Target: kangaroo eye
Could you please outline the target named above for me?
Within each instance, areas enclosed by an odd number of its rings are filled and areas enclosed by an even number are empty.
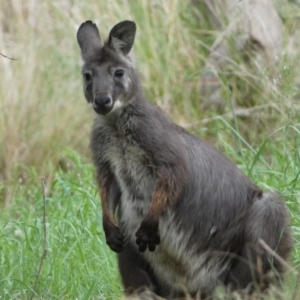
[[[120,78],[124,75],[124,70],[122,69],[117,69],[116,71],[115,69],[114,76]]]
[[[84,75],[83,76],[85,81],[87,82],[91,82],[92,80],[93,79],[91,74],[89,73],[84,73]]]

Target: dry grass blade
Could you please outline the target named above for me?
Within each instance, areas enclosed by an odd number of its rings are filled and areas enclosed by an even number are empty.
[[[13,60],[18,60],[18,59],[10,57],[7,56],[1,53],[0,54],[0,55],[8,59]]]
[[[279,262],[283,265],[286,269],[287,270],[291,272],[294,271],[290,264],[289,264],[283,259],[273,250],[261,239],[260,238],[259,242],[262,247],[268,252]]]
[[[42,177],[41,180],[42,189],[43,203],[43,232],[44,236],[43,249],[37,273],[36,272],[36,277],[32,291],[32,293],[29,299],[32,300],[34,297],[36,293],[36,290],[43,264],[45,257],[46,259],[47,251],[47,235],[46,216],[46,201],[45,188],[45,184],[44,177]]]

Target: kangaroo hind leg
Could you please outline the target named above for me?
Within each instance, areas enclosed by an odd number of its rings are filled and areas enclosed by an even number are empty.
[[[244,247],[240,259],[236,260],[228,275],[227,283],[231,283],[233,287],[240,289],[246,288],[251,283],[258,284],[262,290],[268,287],[269,283],[273,281],[275,276],[276,280],[280,279],[285,270],[285,265],[273,255],[275,253],[281,257],[283,261],[287,260],[292,248],[292,241],[288,215],[286,207],[283,201],[276,194],[270,193],[266,193],[252,204],[246,221],[244,235]],[[271,272],[274,276],[270,277]]]

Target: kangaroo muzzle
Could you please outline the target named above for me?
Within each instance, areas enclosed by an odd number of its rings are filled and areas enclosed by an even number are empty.
[[[100,97],[95,97],[93,101],[93,107],[96,113],[103,115],[105,115],[109,113],[112,110],[113,106],[113,101],[111,97],[107,95]]]

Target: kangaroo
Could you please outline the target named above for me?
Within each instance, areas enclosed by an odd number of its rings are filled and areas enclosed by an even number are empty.
[[[87,21],[80,26],[76,35],[84,64],[82,70],[84,93],[87,102],[91,103],[96,115],[91,135],[91,151],[101,198],[103,225],[107,243],[112,250],[118,253],[118,261],[121,278],[126,292],[146,285],[158,295],[165,297],[176,297],[186,292],[192,296],[199,295],[206,297],[211,296],[217,286],[222,285],[235,289],[243,289],[254,283],[261,283],[265,275],[272,269],[280,279],[285,267],[260,245],[261,239],[282,259],[287,260],[292,247],[292,243],[287,210],[284,203],[277,194],[263,192],[253,183],[228,159],[212,146],[172,122],[162,110],[147,100],[143,93],[138,73],[129,54],[135,40],[136,26],[134,22],[126,20],[115,25],[111,30],[107,41],[102,43],[97,27],[93,22]]]

